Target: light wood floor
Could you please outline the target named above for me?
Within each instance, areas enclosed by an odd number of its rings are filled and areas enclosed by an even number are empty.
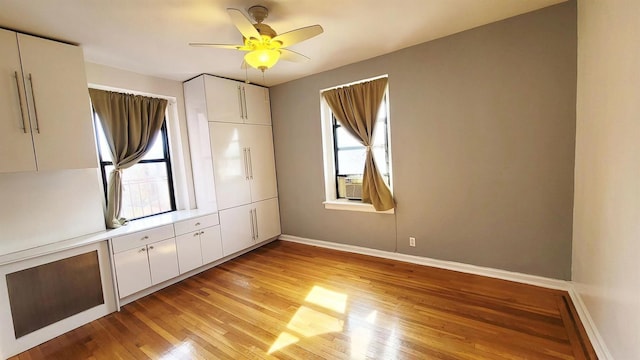
[[[568,296],[564,292],[444,270],[280,241],[275,242],[125,306],[122,311],[102,318],[19,355],[12,359],[348,359],[597,359]]]

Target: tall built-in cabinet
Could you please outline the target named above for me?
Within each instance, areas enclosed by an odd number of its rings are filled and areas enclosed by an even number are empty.
[[[224,256],[238,252],[260,242],[274,238],[280,234],[280,224],[269,96],[267,88],[208,75],[202,75],[184,83],[184,89],[197,207],[216,207],[219,213]]]
[[[0,28],[0,173],[70,169],[97,167],[96,149],[89,105],[89,101],[82,49],[79,47],[6,30]]]

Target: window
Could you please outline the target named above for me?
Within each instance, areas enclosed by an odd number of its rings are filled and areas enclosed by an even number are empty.
[[[366,152],[365,146],[345,129],[339,123],[333,115],[329,107],[321,96],[322,110],[323,136],[325,171],[325,189],[326,195],[325,208],[343,210],[368,211],[375,211],[371,205],[360,202],[361,198],[361,188]],[[388,89],[379,108],[372,148],[376,165],[387,184],[391,188],[391,163],[389,121]],[[393,213],[392,209],[387,213]]]
[[[176,210],[176,204],[173,185],[166,118],[149,151],[140,162],[122,171],[122,194],[121,217],[131,220],[142,218]],[[97,115],[94,111],[96,134],[100,166],[104,185],[105,199],[107,194],[109,173],[114,169],[109,146]]]

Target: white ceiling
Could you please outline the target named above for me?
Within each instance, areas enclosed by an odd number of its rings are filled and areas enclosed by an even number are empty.
[[[259,70],[249,69],[248,80],[270,86],[335,68],[496,21],[559,3],[566,0],[217,0],[0,0],[0,26],[24,32],[78,44],[82,46],[87,61],[158,77],[182,81],[202,73],[208,73],[238,79],[245,79],[245,71],[240,69],[244,53],[233,50],[189,47],[188,42],[206,42],[239,44],[243,39],[229,19],[225,8],[237,8],[246,12],[247,7],[258,4],[268,7],[271,12],[265,22],[279,33],[314,24],[322,25],[325,33],[290,48],[311,57],[311,61],[303,63],[280,62],[265,73],[264,82]]]

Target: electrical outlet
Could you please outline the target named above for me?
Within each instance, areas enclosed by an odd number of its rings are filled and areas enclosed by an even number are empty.
[[[416,241],[415,237],[409,237],[409,246],[414,247],[416,246],[415,239]]]

